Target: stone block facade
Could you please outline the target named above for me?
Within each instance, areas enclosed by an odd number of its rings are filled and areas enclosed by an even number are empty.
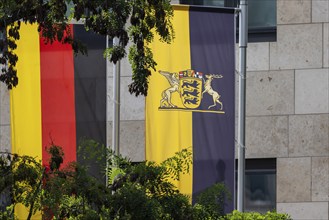
[[[328,202],[302,202],[298,203],[277,203],[277,211],[280,212],[284,213],[288,213],[292,216],[294,220],[327,220],[329,216],[328,215]]]
[[[11,148],[11,137],[10,118],[10,96],[6,86],[2,83],[0,83],[0,152],[10,152]]]
[[[246,116],[260,116],[283,115],[288,115],[294,113],[294,89],[295,85],[294,80],[295,76],[294,71],[288,70],[283,70],[279,71],[269,71],[247,72],[247,87],[246,98],[247,102],[246,109]]]
[[[246,158],[263,158],[270,157],[277,158],[277,211],[289,213],[295,219],[312,219],[317,220],[329,218],[329,110],[329,64],[329,10],[329,0],[295,1],[277,0],[277,42],[249,43],[248,48],[248,54],[253,54],[247,57],[247,89]],[[269,44],[269,50],[258,48],[267,48]],[[268,60],[267,66],[264,60]]]

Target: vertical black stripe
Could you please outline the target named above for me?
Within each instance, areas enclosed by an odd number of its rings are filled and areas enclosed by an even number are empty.
[[[220,13],[213,10],[207,11],[201,11],[196,8],[190,8],[190,31],[191,53],[191,64],[193,69],[204,73],[204,81],[207,74],[220,74],[224,77],[219,79],[214,78],[211,84],[214,91],[221,95],[220,100],[223,104],[223,110],[225,114],[198,112],[193,113],[193,178],[193,197],[209,186],[219,182],[224,182],[234,196],[234,120],[235,116],[234,111],[234,76],[235,72],[234,51],[234,13]],[[208,110],[209,105],[213,104],[213,100],[211,94],[205,93],[201,103],[200,109]],[[234,202],[231,201],[225,206],[226,211],[232,211]],[[219,110],[219,104],[215,107],[209,110]]]
[[[80,145],[83,138],[94,140],[104,145],[106,144],[106,66],[106,61],[103,56],[103,53],[106,46],[106,38],[95,34],[91,32],[86,32],[83,25],[74,25],[74,38],[79,39],[83,44],[87,46],[88,51],[88,55],[79,54],[74,58],[75,84],[75,97],[76,119],[76,126],[77,144]],[[89,164],[91,167],[90,171],[94,176],[97,172],[99,177],[100,173],[100,167],[95,164]],[[84,162],[81,156],[77,155],[78,162]]]

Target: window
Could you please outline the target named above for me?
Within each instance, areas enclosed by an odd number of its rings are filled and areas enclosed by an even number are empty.
[[[269,158],[271,159],[246,159],[245,176],[245,198],[244,211],[255,211],[263,213],[276,209],[276,159]]]
[[[249,31],[248,38],[249,42],[263,42],[276,41],[276,0],[248,0],[248,27]],[[239,0],[180,0],[180,4],[202,5],[222,7],[238,7]]]
[[[276,209],[276,159],[250,159],[246,161],[245,186],[245,211],[251,211],[264,212]]]

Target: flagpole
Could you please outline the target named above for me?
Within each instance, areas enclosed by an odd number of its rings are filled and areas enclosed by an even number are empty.
[[[113,105],[112,130],[112,144],[111,149],[114,153],[115,155],[119,155],[119,141],[120,135],[119,137],[120,125],[120,61],[115,62],[117,63],[113,63],[113,99],[112,97]],[[109,90],[109,71],[108,67],[109,65],[109,61],[107,57],[106,62],[106,85],[107,93]],[[106,158],[106,185],[108,186],[109,182],[108,169],[108,160],[111,160],[111,158]],[[108,115],[109,103],[107,99],[106,101],[106,121],[108,124],[109,120],[109,113]],[[107,125],[106,127],[106,147],[110,148],[108,144],[109,129]],[[113,47],[118,45],[119,43],[119,39],[115,37],[112,41],[112,45]],[[106,39],[106,48],[109,48],[109,37],[107,34]],[[109,97],[108,95],[105,97]]]
[[[119,136],[120,126],[120,61],[115,62],[117,63],[113,63],[113,113],[112,134],[112,150],[114,151],[115,155],[119,155],[120,154],[119,147],[119,142],[120,134]],[[119,45],[119,38],[115,37],[114,39],[113,37],[113,47]]]
[[[245,182],[245,123],[246,101],[246,62],[248,35],[248,0],[240,0],[240,5],[239,28],[239,89],[239,95],[238,128],[238,172],[237,195],[237,210],[241,212],[245,211],[244,210]]]
[[[106,144],[105,146],[108,150],[109,146],[108,140],[109,134],[109,128],[108,124],[109,120],[109,113],[108,115],[109,104],[108,100],[109,94],[108,95],[109,87],[109,60],[107,56],[106,58],[106,140]],[[106,155],[106,173],[105,177],[106,179],[105,181],[107,187],[108,185],[108,159]],[[109,37],[110,36],[106,35],[106,49],[110,48],[109,47]]]

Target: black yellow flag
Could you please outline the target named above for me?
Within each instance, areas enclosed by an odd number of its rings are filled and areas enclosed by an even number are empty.
[[[183,148],[192,147],[193,151],[193,170],[191,174],[185,176],[177,183],[181,192],[195,197],[199,193],[213,184],[219,182],[224,182],[233,195],[234,191],[234,120],[235,116],[234,103],[235,47],[235,19],[234,10],[214,8],[187,6],[174,6],[174,13],[173,24],[175,32],[175,38],[173,44],[167,44],[157,41],[151,45],[157,65],[157,71],[152,73],[149,83],[149,94],[146,100],[146,159],[160,162]],[[225,207],[227,211],[233,209],[233,201]]]

